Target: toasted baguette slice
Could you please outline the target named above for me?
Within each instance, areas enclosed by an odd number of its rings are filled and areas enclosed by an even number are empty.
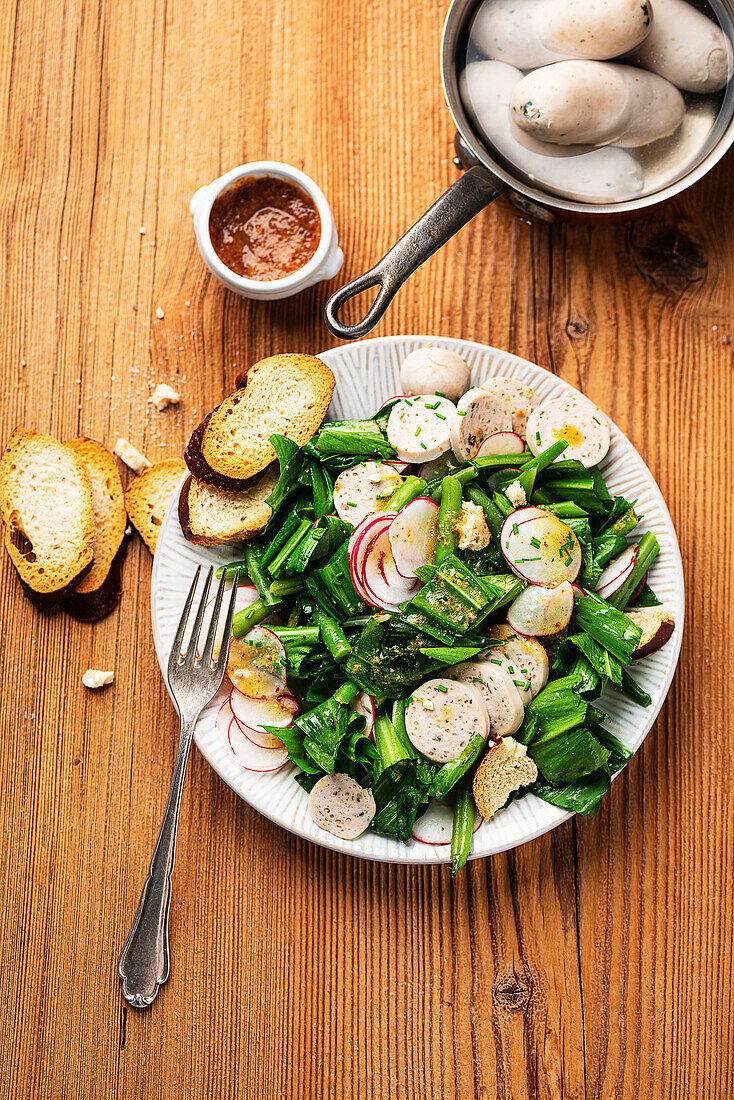
[[[169,503],[186,469],[185,463],[177,458],[155,463],[146,471],[131,482],[125,493],[125,501],[129,518],[140,534],[151,552],[155,553],[158,534]]]
[[[65,603],[66,610],[86,620],[98,618],[112,610],[121,595],[118,561],[117,576],[108,593],[99,592],[106,583],[123,543],[127,521],[123,490],[114,456],[100,442],[80,436],[66,444],[83,462],[91,481],[95,531],[92,567]],[[95,599],[85,599],[94,593]]]
[[[63,599],[91,566],[95,533],[91,483],[84,464],[74,452],[49,435],[18,428],[13,433],[0,463],[0,508],[5,529],[5,547],[28,594],[41,602],[55,603]]]
[[[330,402],[335,383],[331,370],[317,357],[298,354],[285,354],[267,358],[255,364],[247,373],[245,386],[237,390],[209,415],[193,434],[184,455],[190,472],[198,479],[219,488],[234,491],[247,490],[253,478],[264,470],[276,457],[268,438],[275,433],[286,435],[300,445],[310,439],[320,426]]]
[[[488,821],[506,802],[511,793],[535,781],[538,776],[536,764],[528,754],[526,746],[518,742],[512,736],[507,736],[492,745],[477,769],[473,782],[473,794],[478,811]]]
[[[192,542],[207,545],[218,545],[251,538],[265,528],[272,514],[271,508],[265,501],[275,487],[278,479],[278,468],[275,464],[262,473],[249,489],[239,492],[233,492],[216,488],[189,477],[182,487],[179,502],[179,520],[184,537]]]

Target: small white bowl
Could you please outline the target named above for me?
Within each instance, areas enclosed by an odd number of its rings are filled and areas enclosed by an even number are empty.
[[[189,202],[199,251],[206,266],[227,288],[244,297],[262,300],[273,300],[289,297],[320,281],[331,279],[342,267],[344,256],[339,245],[332,211],[323,193],[311,178],[297,168],[280,162],[258,161],[236,167],[209,184],[198,189]],[[321,237],[316,252],[305,265],[286,277],[270,281],[248,279],[235,273],[220,260],[212,245],[209,230],[209,219],[212,206],[217,197],[234,182],[245,177],[272,177],[290,182],[310,196],[319,214],[321,225]]]

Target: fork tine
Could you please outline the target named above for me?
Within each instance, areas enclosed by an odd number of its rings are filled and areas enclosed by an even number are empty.
[[[172,647],[169,660],[169,667],[173,662],[178,663],[180,659],[182,645],[188,620],[191,607],[201,571],[201,565],[198,565],[196,571],[178,624]]]
[[[226,666],[229,648],[233,618],[240,578],[240,569],[238,568],[236,572],[227,612],[220,653],[215,666],[218,672]]]
[[[198,607],[191,635],[183,664],[191,667],[194,663],[197,657],[200,632],[202,623],[206,609],[213,572],[213,567],[210,567],[207,573],[201,598]]]
[[[206,667],[210,667],[213,650],[216,638],[222,601],[226,582],[226,568],[222,573],[218,587],[214,606],[204,648],[202,654],[202,664]]]

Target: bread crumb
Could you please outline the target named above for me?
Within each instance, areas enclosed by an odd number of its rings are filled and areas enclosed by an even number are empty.
[[[527,505],[527,497],[524,489],[520,482],[516,480],[510,483],[505,489],[505,494],[513,505],[517,508]]]
[[[97,689],[112,683],[114,679],[114,671],[104,671],[92,669],[88,669],[83,675],[82,682],[84,686],[90,689]]]
[[[139,233],[140,235],[144,235],[146,234],[146,230],[145,226],[140,226],[139,229]]]
[[[159,383],[155,388],[149,400],[155,406],[158,411],[162,411],[170,405],[179,403],[180,397],[179,393],[166,383]]]
[[[461,507],[461,511],[455,527],[458,538],[458,545],[460,549],[480,550],[486,548],[490,541],[490,533],[481,507],[471,502],[464,502]]]
[[[164,318],[165,314],[164,315],[164,310],[160,307],[158,307],[155,312],[156,316],[159,320]]]
[[[118,457],[131,469],[136,473],[141,474],[151,467],[151,462],[126,439],[122,437],[119,437],[112,452]]]

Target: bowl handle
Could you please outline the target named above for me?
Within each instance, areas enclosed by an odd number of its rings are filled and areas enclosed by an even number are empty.
[[[464,173],[407,232],[374,267],[336,291],[327,302],[325,309],[326,323],[333,334],[343,339],[354,339],[366,335],[380,320],[399,288],[408,277],[462,227],[504,191],[507,187],[482,166],[475,166]],[[350,299],[373,286],[379,288],[376,298],[362,320],[352,325],[345,324],[339,318],[339,312]]]

